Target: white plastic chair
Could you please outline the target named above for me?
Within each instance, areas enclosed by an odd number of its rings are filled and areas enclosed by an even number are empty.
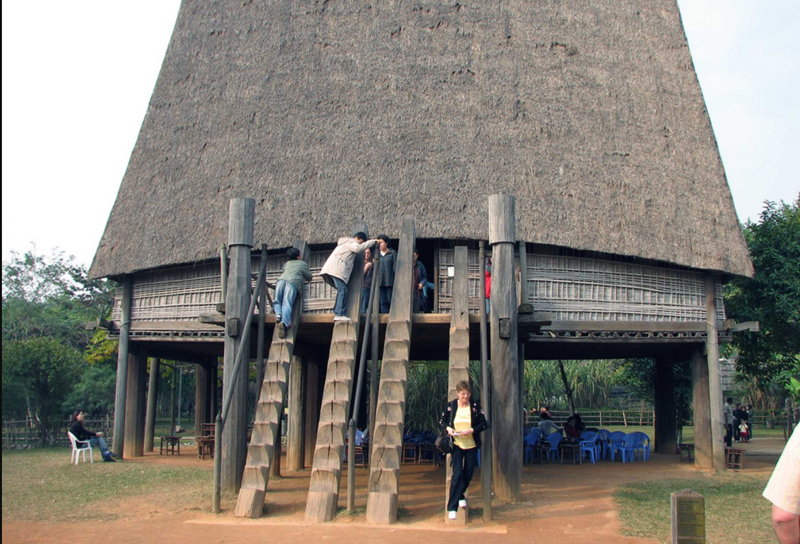
[[[72,433],[68,431],[68,436],[72,446],[72,451],[70,463],[79,464],[79,457],[82,452],[83,456],[83,461],[86,462],[86,453],[89,452],[89,460],[93,465],[93,450],[89,440],[79,441]],[[85,444],[85,447],[79,447],[78,444]]]

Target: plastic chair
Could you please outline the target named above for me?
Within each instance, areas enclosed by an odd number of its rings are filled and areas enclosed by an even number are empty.
[[[650,456],[650,440],[647,434],[643,432],[633,432],[637,437],[637,441],[634,450],[640,450],[640,460],[649,460]]]
[[[68,431],[68,437],[71,443],[72,449],[70,464],[74,462],[75,466],[79,464],[79,457],[82,452],[83,455],[83,461],[86,462],[86,453],[89,452],[89,460],[93,465],[93,449],[89,440],[79,441],[72,433]],[[79,444],[83,444],[83,446],[79,446]]]
[[[617,431],[610,433],[609,438],[611,454],[611,460],[613,463],[615,456],[616,452],[623,444],[624,440],[627,435],[621,431]]]
[[[626,435],[622,445],[615,447],[615,451],[620,450],[622,457],[622,462],[626,463],[626,458],[630,457],[630,462],[634,462],[634,451],[637,449],[641,439],[635,432],[630,434]]]
[[[537,456],[539,450],[535,447],[541,439],[541,433],[538,428],[534,428],[524,437],[525,451],[525,462],[531,463],[533,460],[533,453],[537,451]]]
[[[610,447],[609,441],[610,431],[604,429],[600,429],[597,431],[598,437],[598,441],[600,452],[600,459],[607,458],[609,453]]]
[[[557,456],[560,460],[559,444],[562,439],[562,435],[556,432],[549,435],[546,439],[550,445],[550,448],[548,454],[548,458],[554,461]]]
[[[591,463],[595,463],[599,453],[598,450],[598,435],[594,432],[587,431],[587,432],[582,433],[582,439],[579,441],[581,458],[585,453],[589,454]]]

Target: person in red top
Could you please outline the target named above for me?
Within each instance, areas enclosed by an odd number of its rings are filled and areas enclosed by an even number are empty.
[[[577,427],[576,423],[576,419],[574,415],[573,415],[568,418],[567,424],[564,426],[564,430],[566,437],[566,439],[571,442],[577,442],[580,438],[580,432]]]
[[[492,258],[488,256],[488,262],[485,269],[485,294],[486,314],[488,315],[490,312],[490,304],[491,284],[491,280]]]

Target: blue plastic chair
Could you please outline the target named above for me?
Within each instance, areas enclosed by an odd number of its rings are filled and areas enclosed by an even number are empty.
[[[582,432],[580,443],[579,441],[581,458],[586,453],[588,453],[592,464],[596,462],[599,454],[598,449],[598,434],[594,432],[588,431],[583,433]]]
[[[623,446],[624,439],[628,435],[621,431],[617,431],[610,433],[609,438],[611,453],[611,458],[612,462],[614,461],[616,452],[619,448]]]
[[[539,449],[533,447],[541,440],[541,432],[538,428],[534,428],[524,437],[525,451],[525,462],[530,463],[533,461],[533,453],[536,452],[538,456]]]
[[[640,451],[640,460],[649,460],[650,456],[650,440],[647,434],[643,432],[636,432],[634,433],[637,437],[636,445],[634,449]]]
[[[556,432],[549,435],[546,439],[550,445],[550,448],[548,454],[548,459],[555,461],[556,456],[560,459],[559,444],[562,439],[562,435]]]
[[[628,457],[632,463],[634,460],[634,451],[640,446],[638,446],[642,438],[635,433],[626,434],[623,444],[615,448],[615,449],[620,451],[622,456],[622,462],[625,463]]]

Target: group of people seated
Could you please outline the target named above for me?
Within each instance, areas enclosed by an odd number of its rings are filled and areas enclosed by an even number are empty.
[[[568,442],[579,442],[581,434],[586,428],[582,420],[580,415],[576,413],[569,416],[566,423],[563,428],[558,426],[553,422],[549,411],[549,407],[544,407],[540,410],[538,427],[544,437],[548,436],[554,432],[564,433],[564,439]]]

